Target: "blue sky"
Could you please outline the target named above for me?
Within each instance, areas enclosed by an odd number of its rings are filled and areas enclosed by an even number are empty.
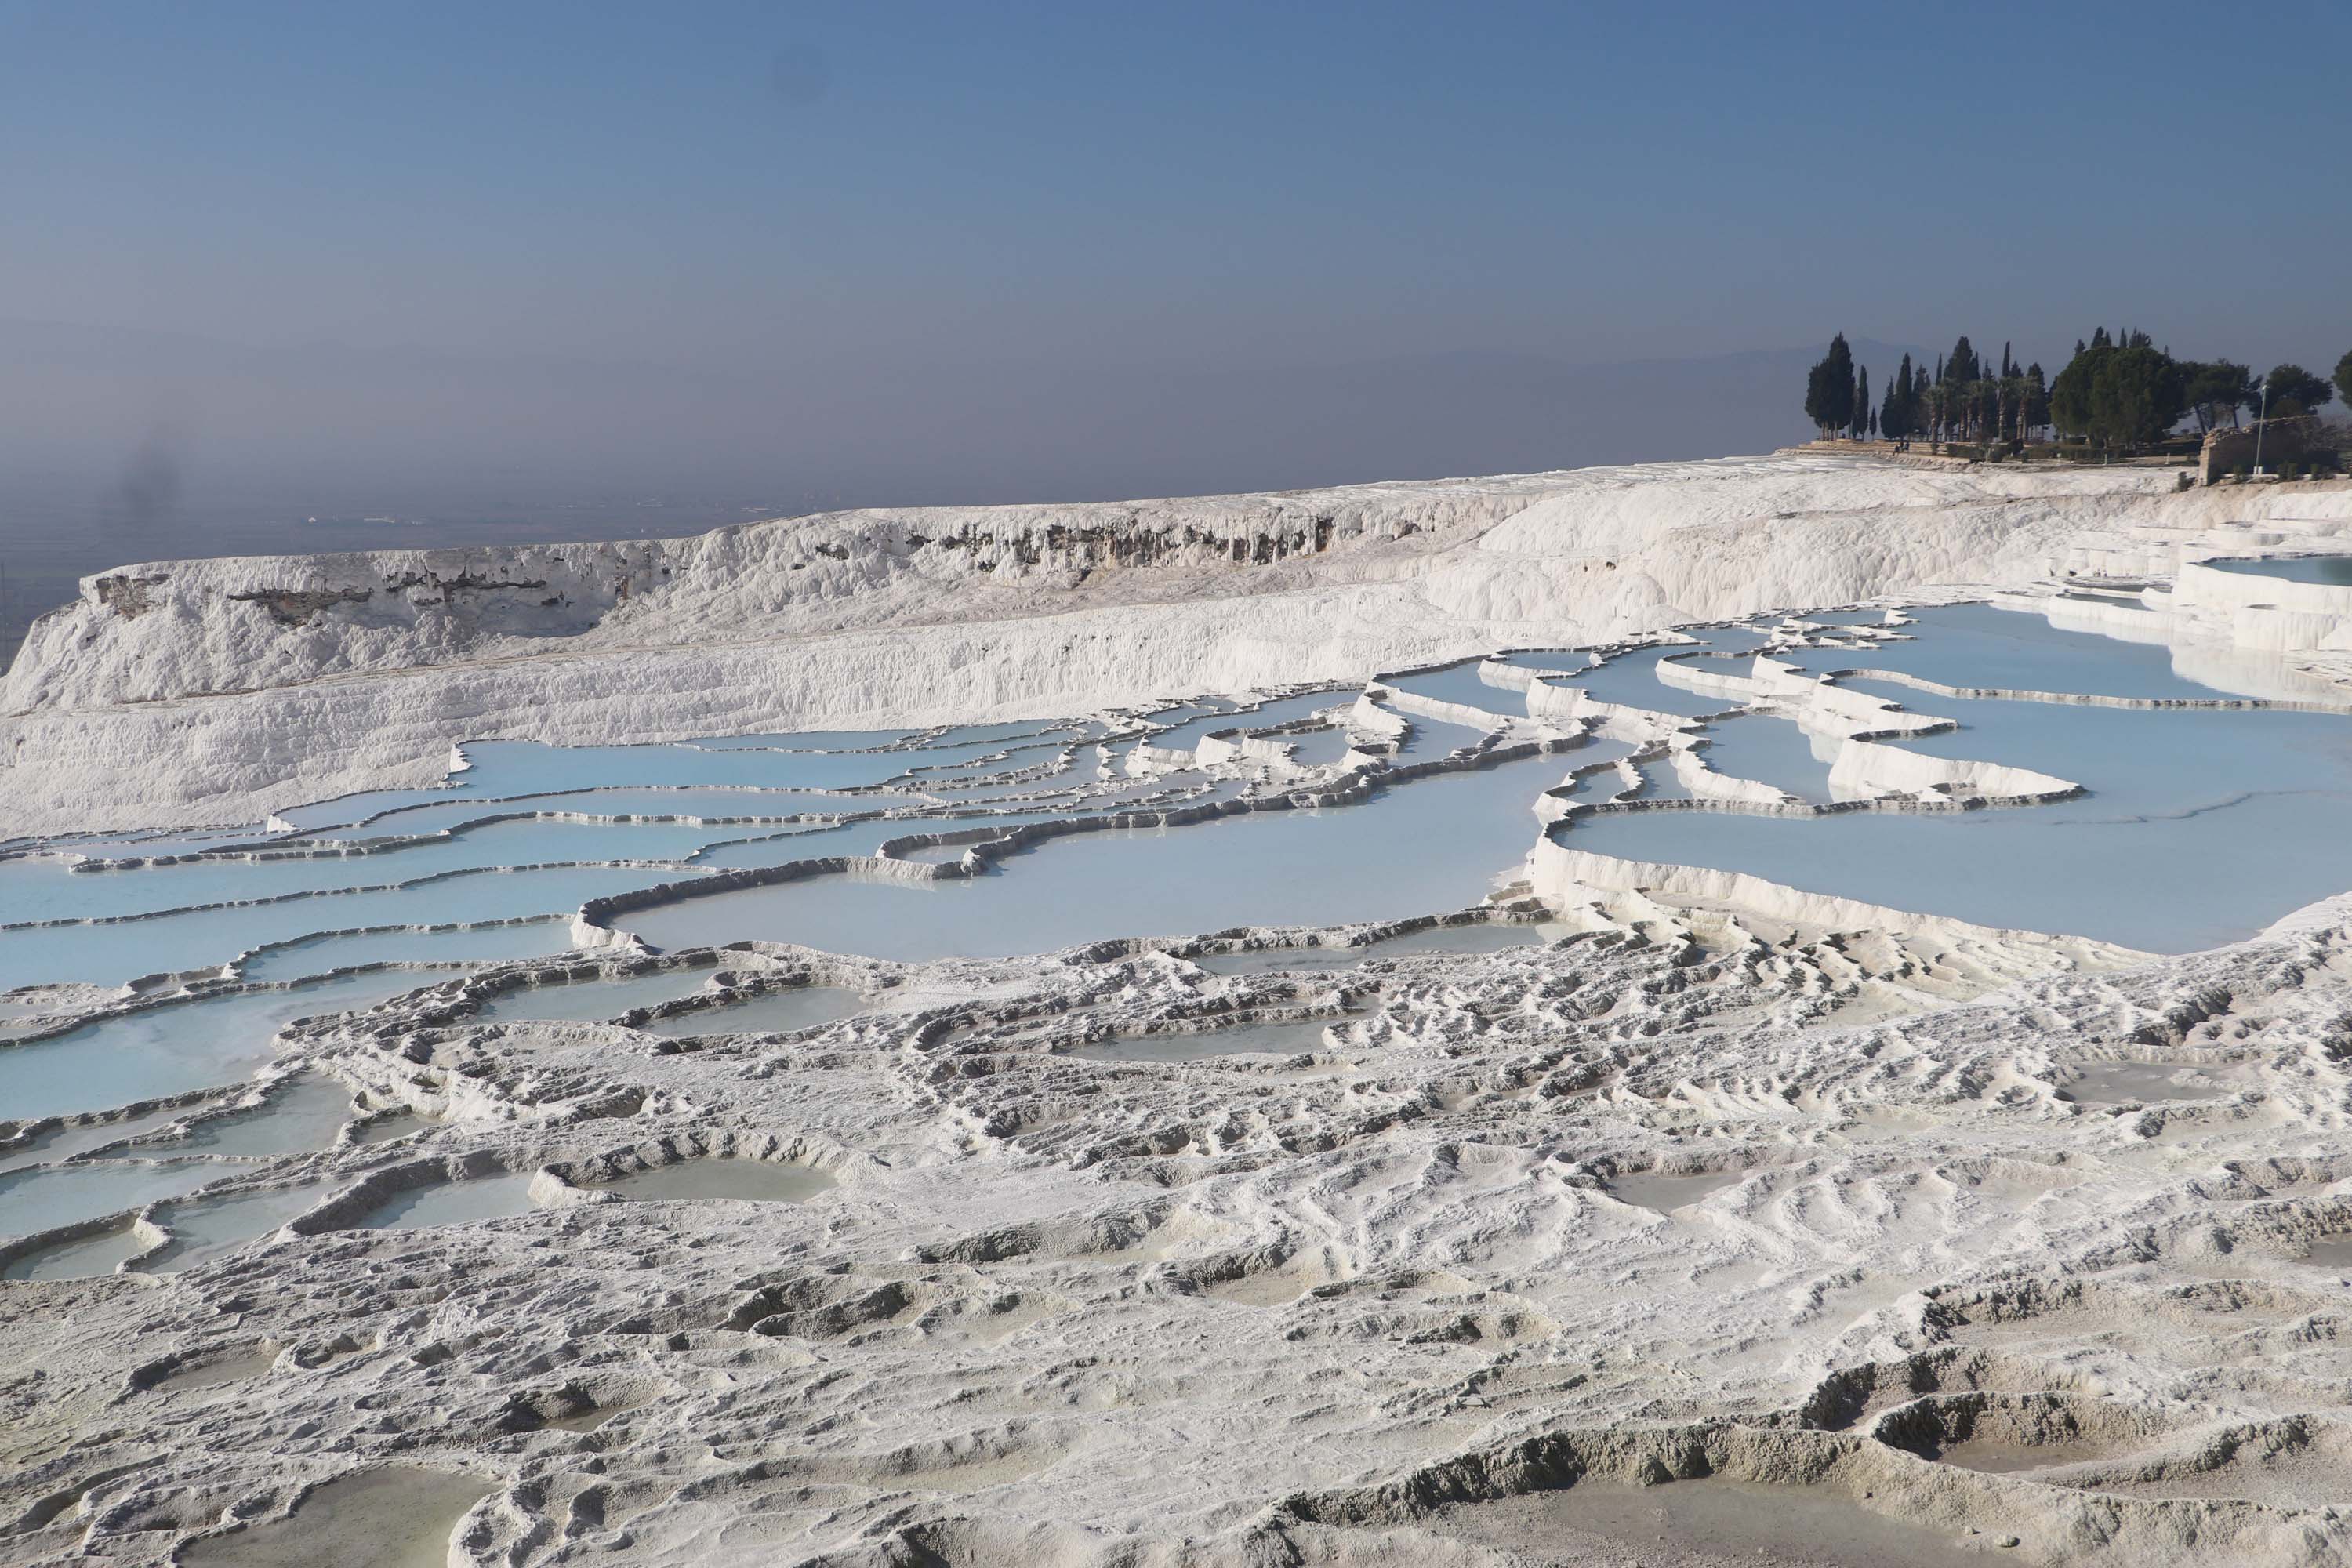
[[[1822,342],[1832,330],[1941,348],[1958,331],[2052,362],[2097,323],[2139,325],[2182,353],[2328,365],[2352,342],[2352,205],[2343,196],[2352,7],[2283,0],[2246,27],[2207,5],[0,5],[0,320],[200,336],[252,350],[425,355],[457,408],[495,409],[504,366],[736,387],[811,430],[845,399],[865,411],[791,462],[867,447],[862,476],[899,443],[955,446],[957,410],[992,401],[984,435],[1034,457],[1015,473],[969,462],[976,490],[1052,489],[1064,388],[1124,377],[1230,377],[1470,352],[1590,361],[1710,354]],[[196,433],[248,461],[263,415],[160,376],[144,405],[135,375],[65,401],[0,367],[0,414],[26,411],[33,460],[67,452],[83,424],[113,442],[144,422]],[[372,405],[303,423],[292,456],[377,452],[401,412]],[[701,403],[654,391],[632,417],[648,438],[709,432]],[[1187,471],[1133,428],[1136,481]],[[563,456],[562,413],[509,430]],[[737,432],[725,459],[756,474],[759,435]],[[419,455],[445,432],[420,416]]]

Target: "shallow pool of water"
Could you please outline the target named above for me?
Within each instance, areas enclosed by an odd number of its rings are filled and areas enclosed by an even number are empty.
[[[869,1004],[858,991],[838,987],[810,985],[763,994],[751,999],[717,1007],[705,1007],[652,1021],[642,1026],[646,1032],[672,1037],[726,1033],[788,1033],[840,1020],[864,1012]]]
[[[2171,650],[2163,645],[2129,643],[2091,633],[2059,629],[2040,615],[2000,609],[1985,604],[1967,604],[1907,611],[1916,624],[1896,628],[1902,637],[1870,649],[1798,649],[1783,657],[1813,672],[1852,668],[1893,670],[1954,687],[2138,698],[2212,699],[2216,691],[2174,671]],[[1935,699],[1914,690],[1909,704],[1936,712]]]
[[[1656,674],[1660,660],[1697,652],[1685,644],[1657,647],[1643,647],[1612,656],[1597,667],[1549,681],[1553,686],[1584,689],[1592,700],[1690,718],[1726,711],[1739,705],[1737,699],[1695,693],[1663,682]],[[1723,666],[1727,672],[1747,674],[1746,669]]]
[[[837,1184],[829,1174],[806,1165],[747,1158],[708,1156],[656,1166],[600,1185],[635,1200],[737,1200],[803,1203]]]
[[[457,829],[485,817],[520,812],[544,811],[594,817],[695,816],[713,819],[780,818],[875,811],[911,798],[900,793],[850,794],[743,788],[594,787],[592,783],[563,793],[535,795],[493,801],[474,798],[417,805],[377,818],[360,827],[317,837],[354,842]]]
[[[357,1223],[361,1228],[407,1229],[491,1220],[530,1212],[535,1206],[529,1196],[530,1173],[518,1173],[438,1183],[402,1192]]]
[[[1854,687],[1962,723],[1960,730],[1902,742],[1923,753],[2021,765],[2087,785],[2087,795],[2042,806],[1954,813],[1855,812],[1822,818],[1780,818],[1707,811],[1611,814],[1554,830],[1567,845],[1630,859],[1743,871],[1790,887],[1984,924],[2085,935],[2153,952],[2190,952],[2246,937],[2295,909],[2352,887],[2352,716],[2278,710],[2141,710],[1941,697],[1867,680]]]
[[[468,742],[464,751],[474,766],[462,776],[472,793],[488,796],[508,796],[588,787],[747,785],[822,790],[882,783],[913,766],[978,752],[985,748],[947,748],[865,752],[835,752],[717,749],[686,745],[557,747],[524,742]]]
[[[1589,651],[1578,648],[1519,650],[1497,656],[1497,661],[1517,668],[1538,670],[1554,674],[1571,674],[1588,668],[1593,661]]]
[[[1546,944],[1570,933],[1570,927],[1552,922],[1533,923],[1490,923],[1434,927],[1359,946],[1271,948],[1198,955],[1189,961],[1208,973],[1228,974],[1352,969],[1371,959],[1386,959],[1433,953],[1482,953]]]
[[[257,1523],[235,1533],[196,1541],[183,1551],[178,1561],[190,1565],[220,1564],[226,1568],[312,1568],[331,1563],[340,1568],[446,1568],[451,1536],[460,1520],[476,1503],[497,1489],[491,1482],[468,1475],[387,1467],[331,1480],[309,1493],[289,1518]]]
[[[1710,742],[1698,755],[1716,773],[1766,784],[1799,799],[1823,804],[1832,799],[1829,776],[1843,741],[1814,735],[1790,721],[1760,714],[1709,722],[1706,731]]]
[[[99,1124],[55,1130],[6,1154],[0,1154],[0,1173],[21,1169],[35,1164],[60,1161],[131,1139],[168,1125],[193,1111],[185,1110],[168,1110]]]
[[[1299,765],[1316,767],[1331,765],[1341,762],[1352,744],[1352,738],[1345,726],[1336,724],[1310,730],[1265,737],[1291,749],[1292,760]]]
[[[140,1152],[158,1155],[189,1153],[259,1157],[331,1147],[343,1124],[352,1116],[351,1091],[324,1073],[304,1073],[273,1090],[262,1107],[204,1121],[181,1138],[140,1146]]]
[[[1148,745],[1169,750],[1192,750],[1204,735],[1233,730],[1248,731],[1279,725],[1336,707],[1351,705],[1356,692],[1345,689],[1329,689],[1291,696],[1235,711],[1212,712],[1189,719],[1147,739]]]
[[[14,1280],[53,1280],[92,1278],[114,1273],[119,1266],[145,1250],[146,1245],[128,1225],[97,1236],[45,1248],[18,1258],[0,1269],[0,1279]]]
[[[457,963],[519,959],[564,952],[571,949],[571,921],[567,916],[465,930],[429,931],[392,931],[305,940],[257,953],[243,964],[242,974],[249,980],[289,980],[341,968],[383,963]],[[415,984],[429,984],[441,976],[419,973]]]
[[[162,1005],[93,1024],[44,1040],[0,1048],[0,1106],[8,1116],[25,1119],[83,1112],[237,1081],[275,1058],[275,1035],[294,1019],[362,1009],[433,981],[431,975],[397,972],[343,976],[289,989],[252,992]]]
[[[1191,934],[1247,924],[1329,924],[1454,910],[1482,900],[1498,873],[1516,868],[1534,837],[1533,801],[1576,760],[1572,752],[1413,781],[1383,790],[1366,803],[1316,811],[1266,810],[1183,827],[1076,834],[1006,858],[991,875],[919,885],[828,877],[724,894],[623,916],[623,926],[669,949],[756,937],[907,961],[958,954],[993,957],[1047,951],[1107,937]],[[1140,895],[1106,900],[1106,890],[1124,888]]]
[[[0,1237],[27,1235],[143,1206],[162,1199],[177,1196],[236,1173],[235,1168],[202,1160],[160,1163],[124,1160],[98,1160],[63,1166],[20,1172],[0,1178]]]
[[[173,1237],[165,1249],[142,1265],[142,1271],[172,1274],[228,1256],[254,1239],[274,1231],[315,1205],[338,1184],[328,1179],[291,1186],[164,1205],[156,1216]]]
[[[480,1006],[470,1018],[473,1023],[530,1021],[606,1022],[636,1007],[650,1007],[702,992],[715,971],[706,966],[614,979],[600,979],[525,986],[504,994]]]
[[[411,886],[368,892],[324,893],[272,903],[140,919],[101,927],[63,925],[0,931],[0,987],[71,981],[110,985],[150,973],[183,973],[226,964],[243,951],[325,932],[404,924],[424,926],[572,912],[588,898],[604,892],[693,878],[695,870],[564,868],[520,872],[464,872]]]
[[[1979,1568],[2004,1554],[1961,1543],[1954,1533],[1885,1517],[1828,1489],[1769,1486],[1706,1479],[1639,1488],[1588,1480],[1572,1487],[1442,1509],[1423,1527],[1442,1539],[1496,1548],[1516,1561],[1591,1563],[1685,1563],[1717,1568],[1737,1562],[1763,1563],[1767,1568]]]
[[[1506,717],[1524,717],[1526,713],[1525,693],[1519,689],[1492,684],[1483,679],[1479,673],[1484,658],[1472,658],[1435,669],[1380,676],[1379,683],[1439,701],[1462,704]]]
[[[2063,1086],[2068,1095],[2077,1100],[2104,1105],[2212,1099],[2232,1092],[2229,1088],[2189,1064],[2128,1060],[2095,1063],[2083,1068]]]
[[[1741,1171],[1676,1173],[1650,1171],[1621,1174],[1609,1179],[1609,1194],[1625,1203],[1664,1215],[1694,1205],[1713,1193],[1740,1184],[1748,1173]]]
[[[2352,1234],[2334,1234],[2315,1238],[2308,1246],[2304,1260],[2316,1267],[2338,1269],[2352,1268]]]
[[[185,1364],[152,1385],[151,1392],[161,1394],[190,1394],[248,1381],[268,1374],[274,1367],[280,1349],[276,1343],[265,1342],[242,1351],[207,1358]]]
[[[1398,757],[1416,762],[1442,758],[1458,751],[1475,747],[1488,731],[1474,726],[1436,720],[1414,713],[1401,713],[1410,726],[1397,752]]]
[[[2267,577],[2284,581],[2336,586],[2352,586],[2352,555],[2322,556],[2242,561],[2210,561],[2202,563],[2230,573]]]

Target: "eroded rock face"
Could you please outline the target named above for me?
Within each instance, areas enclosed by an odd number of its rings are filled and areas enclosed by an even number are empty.
[[[100,576],[90,580],[89,585],[94,602],[123,618],[134,618],[153,607],[150,595],[151,588],[168,580],[168,574],[151,574],[146,575],[119,574]]]
[[[262,589],[231,594],[227,597],[233,602],[257,604],[282,626],[309,626],[332,606],[341,604],[364,604],[373,596],[370,589],[348,587],[330,590],[277,590]]]

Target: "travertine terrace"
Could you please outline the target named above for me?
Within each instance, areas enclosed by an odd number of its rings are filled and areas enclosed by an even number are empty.
[[[2198,564],[2352,548],[2352,489],[2174,489],[2168,472],[1932,468],[1786,457],[1181,501],[837,514],[660,542],[126,565],[37,626],[4,689],[0,848],[0,1562],[320,1562],[379,1545],[455,1563],[1163,1564],[1882,1562],[2329,1564],[2352,1559],[2352,1355],[2338,1342],[2352,1303],[2352,881],[2205,950],[2173,952],[1889,900],[1580,847],[1614,816],[1985,818],[2099,800],[2105,781],[1919,742],[1955,728],[1937,702],[2339,717],[2352,706],[2347,590]],[[1961,601],[2142,649],[2192,697],[1871,672]],[[1801,736],[1787,778],[1733,765],[1758,735]]]

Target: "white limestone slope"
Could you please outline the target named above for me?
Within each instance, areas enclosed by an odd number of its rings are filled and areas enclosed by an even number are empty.
[[[2214,952],[2160,959],[1580,852],[1540,837],[1517,884],[1458,920],[1544,924],[1554,942],[1486,951],[1366,948],[1349,969],[1295,962],[1395,928],[1240,929],[1008,960],[899,964],[762,942],[647,956],[624,945],[416,975],[417,992],[283,1030],[274,1068],[349,1089],[359,1119],[299,1149],[224,1165],[205,1196],[292,1204],[238,1249],[171,1268],[177,1207],[142,1208],[125,1272],[0,1283],[0,1563],[341,1561],[380,1543],[478,1568],[602,1563],[955,1568],[1800,1562],[2284,1568],[2350,1562],[2345,1279],[2352,1256],[2352,894]],[[971,720],[1381,670],[1505,645],[1592,640],[1732,613],[1998,584],[2059,608],[2048,574],[2161,569],[2278,534],[2325,542],[2352,520],[2352,491],[2167,493],[2167,475],[1922,472],[1806,457],[1152,505],[816,518],[656,545],[163,564],[112,574],[41,627],[9,680],[0,830],[252,815],[295,798],[438,775],[454,738],[631,741],[753,728]],[[2014,797],[2066,781],[1875,747],[1902,716],[1762,658],[1687,679],[1836,738],[1853,794]],[[498,1014],[513,992],[667,968],[708,973],[686,1009],[713,1033]],[[804,1167],[830,1184],[803,1202],[628,1201],[610,1183],[715,1157]],[[399,1193],[499,1175],[523,1179],[529,1205],[502,1218],[402,1230],[358,1224]],[[1489,667],[1531,714],[1664,748],[1664,721]],[[721,1007],[807,984],[857,991],[864,1011],[798,1032],[733,1032]],[[1314,1032],[1181,1060],[1104,1056],[1099,1046],[1266,1025]],[[1395,689],[1349,710],[1349,739],[1370,749],[1457,705]],[[2120,584],[2078,613],[2160,636],[2184,610]],[[222,1121],[252,1110],[252,1083],[102,1113]],[[1203,740],[1192,758],[1280,772],[1279,743]],[[171,1003],[80,988],[41,999],[42,1016]],[[2293,685],[2290,655],[2262,647],[2232,679]],[[2232,511],[2293,504],[2304,526],[2235,530]],[[1184,753],[1138,747],[1128,776],[1168,774]],[[1694,795],[1732,791],[1683,749]],[[184,1158],[151,1126],[130,1157]],[[0,1245],[0,1270],[58,1237]]]
[[[609,743],[788,727],[930,722],[1067,713],[1107,703],[1290,681],[1339,679],[1504,645],[1608,637],[1699,619],[1967,584],[2023,583],[2079,544],[2160,519],[2190,531],[2229,516],[2237,492],[2169,493],[2162,472],[1927,471],[1832,458],[1790,456],[1154,502],[849,512],[761,523],[678,541],[153,563],[87,579],[80,600],[37,622],[0,694],[0,763],[9,833],[257,818],[294,800],[438,778],[451,742],[478,736]]]

